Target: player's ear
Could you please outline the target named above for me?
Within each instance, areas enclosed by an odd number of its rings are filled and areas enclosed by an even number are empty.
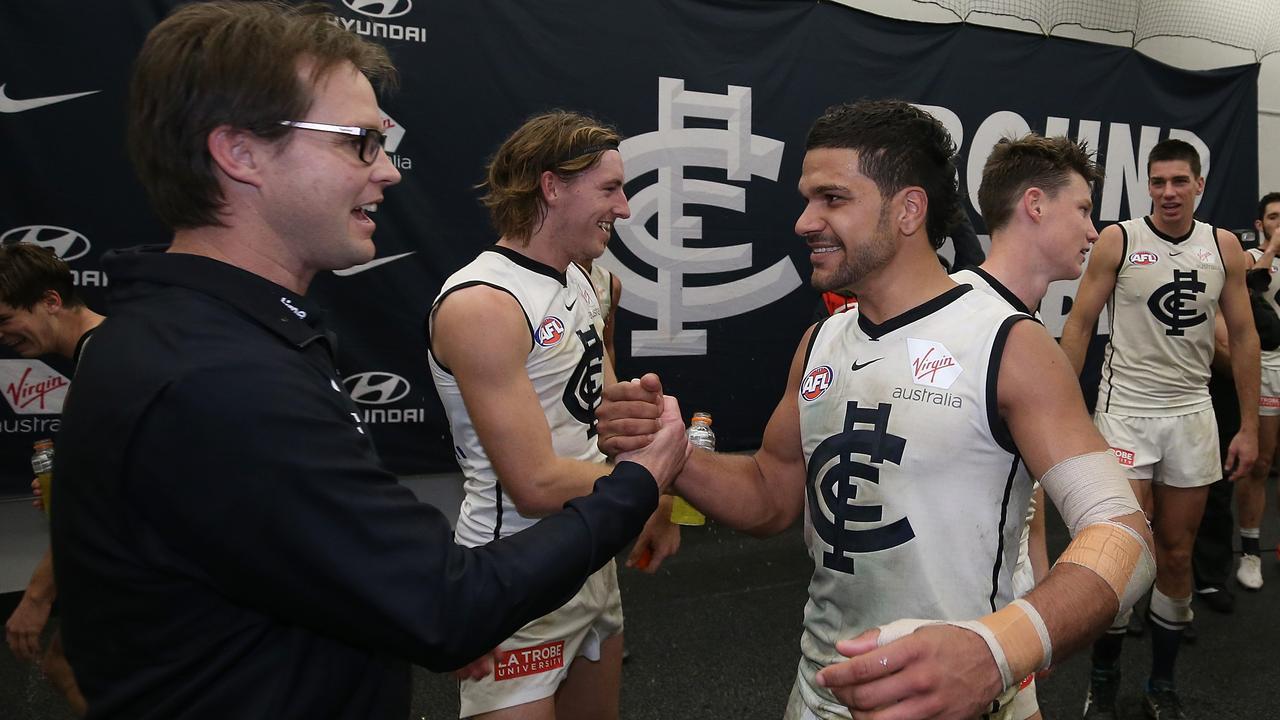
[[[928,196],[922,187],[912,186],[899,191],[897,198],[899,207],[898,216],[899,230],[904,235],[912,235],[926,226],[928,207]]]
[[[1046,198],[1045,194],[1039,187],[1031,187],[1026,190],[1021,199],[1019,209],[1035,222],[1039,222],[1042,218],[1043,214],[1043,210],[1042,206]]]
[[[552,171],[544,171],[539,178],[539,186],[545,203],[549,205],[553,204],[558,198],[561,182],[557,176]]]

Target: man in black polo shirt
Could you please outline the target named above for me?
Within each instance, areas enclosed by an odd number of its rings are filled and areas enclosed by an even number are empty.
[[[447,521],[383,470],[333,363],[332,341],[305,291],[316,272],[345,268],[373,258],[371,213],[400,175],[381,151],[381,121],[371,81],[388,81],[395,73],[385,51],[331,24],[325,6],[217,2],[184,6],[152,30],[137,61],[131,94],[129,150],[158,214],[175,230],[172,246],[120,252],[103,262],[112,279],[112,321],[101,328],[80,368],[59,439],[53,546],[67,653],[90,705],[90,717],[299,717],[406,718],[409,707],[411,662],[437,671],[457,668],[485,653],[526,622],[557,607],[640,531],[689,449],[673,399],[653,452],[629,457],[584,496],[520,534],[477,549],[454,546]]]

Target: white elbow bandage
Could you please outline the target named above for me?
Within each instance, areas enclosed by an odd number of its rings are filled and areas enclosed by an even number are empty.
[[[1050,468],[1039,480],[1066,524],[1073,538],[1089,525],[1142,511],[1134,496],[1124,472],[1113,454],[1107,450],[1076,456],[1062,461]]]
[[[1071,531],[1073,540],[1058,560],[1086,567],[1101,577],[1116,594],[1121,614],[1132,607],[1151,584],[1155,574],[1155,562],[1150,548],[1138,532],[1111,519],[1142,512],[1114,455],[1106,450],[1077,456],[1060,462],[1044,474],[1040,480]]]
[[[1022,599],[1018,599],[996,612],[977,620],[961,621],[902,619],[881,627],[877,645],[882,646],[907,635],[921,627],[937,624],[951,625],[973,631],[985,641],[997,666],[1005,689],[1016,689],[1023,679],[1034,672],[1048,668],[1052,660],[1052,646],[1047,629],[1038,611],[1029,603]]]

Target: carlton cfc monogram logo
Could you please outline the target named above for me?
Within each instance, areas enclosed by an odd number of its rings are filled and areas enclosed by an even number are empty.
[[[858,402],[847,402],[843,431],[824,440],[814,449],[808,464],[806,488],[810,521],[815,533],[829,548],[822,551],[821,562],[827,569],[850,574],[855,573],[855,555],[886,550],[905,544],[916,536],[906,516],[885,523],[883,506],[858,501],[860,481],[879,485],[881,467],[888,463],[901,465],[907,442],[905,438],[888,432],[892,404],[881,403],[874,407],[859,407]],[[866,524],[875,524],[867,529],[851,529]]]
[[[632,330],[631,349],[633,356],[707,355],[707,328],[685,326],[744,314],[778,301],[803,283],[792,261],[785,257],[766,267],[757,267],[751,242],[729,245],[701,242],[709,238],[723,237],[704,225],[704,217],[692,215],[693,208],[706,207],[747,213],[748,188],[731,183],[761,178],[777,181],[785,143],[752,132],[752,88],[730,85],[723,94],[686,90],[680,78],[658,78],[657,130],[627,138],[620,146],[628,183],[652,175],[656,181],[631,194],[632,217],[614,223],[621,244],[636,261],[652,268],[653,272],[634,272],[608,250],[598,261],[619,277],[625,290],[619,306],[655,321],[656,328]],[[708,179],[706,172],[686,177],[685,167],[718,169],[725,181]],[[688,277],[734,273],[722,282],[687,282]]]
[[[1184,271],[1175,269],[1173,281],[1162,285],[1153,292],[1147,304],[1157,321],[1167,326],[1165,336],[1183,336],[1185,329],[1196,326],[1208,320],[1207,315],[1198,311],[1195,305],[1198,294],[1206,291],[1206,284],[1198,279],[1197,270]]]
[[[833,378],[833,369],[828,366],[820,366],[810,371],[803,381],[801,388],[801,396],[806,401],[813,401],[822,395],[831,385]]]
[[[563,338],[565,333],[565,325],[560,319],[554,316],[549,316],[543,319],[535,333],[535,339],[538,344],[543,347],[552,347],[559,343]]]

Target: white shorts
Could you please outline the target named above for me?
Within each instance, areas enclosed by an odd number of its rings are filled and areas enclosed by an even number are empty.
[[[611,561],[592,575],[577,594],[557,610],[524,626],[499,646],[510,655],[482,680],[460,680],[460,715],[464,718],[531,702],[552,696],[566,677],[571,664],[579,655],[593,662],[599,661],[601,646],[606,639],[623,631],[623,616],[615,562]]]
[[[1007,708],[1008,713],[1007,720],[1027,720],[1039,712],[1034,674],[1023,680],[1024,683]]]
[[[1259,414],[1265,416],[1280,416],[1280,369],[1271,369],[1263,366],[1261,373],[1259,400]]]
[[[1192,488],[1206,486],[1222,478],[1223,474],[1219,452],[1219,439],[1214,413],[1211,408],[1190,414],[1166,417],[1137,417],[1095,412],[1094,424],[1107,441],[1130,480],[1150,480],[1157,484],[1181,488]]]

